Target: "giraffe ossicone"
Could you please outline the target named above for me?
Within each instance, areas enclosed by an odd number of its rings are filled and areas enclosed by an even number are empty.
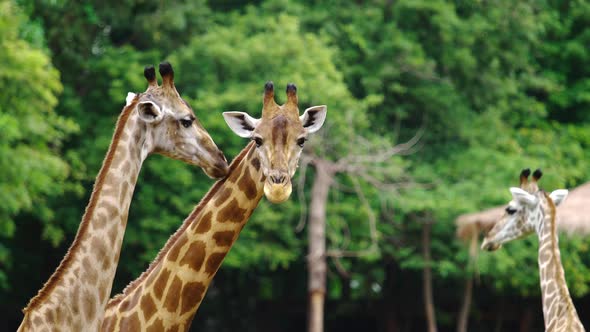
[[[520,187],[509,188],[513,198],[508,204],[503,215],[486,235],[480,248],[489,251],[500,249],[501,245],[513,240],[522,238],[536,232],[539,240],[539,248],[538,259],[544,321],[546,331],[559,332],[571,332],[586,331],[582,325],[569,293],[559,251],[556,214],[556,207],[566,199],[568,191],[564,189],[555,190],[549,194],[539,189],[537,182],[543,174],[539,169],[534,172],[532,181],[527,180],[531,172],[527,168],[520,173]]]
[[[274,98],[274,86],[272,82],[266,82],[263,103],[262,119],[257,119],[244,112],[224,112],[223,116],[228,125],[238,136],[252,139],[256,145],[256,153],[260,158],[262,170],[266,178],[264,186],[264,193],[268,200],[274,203],[280,203],[285,201],[289,198],[292,191],[291,179],[295,173],[302,150],[308,134],[318,131],[324,123],[327,113],[327,105],[312,106],[306,109],[303,114],[299,116],[297,92],[296,86],[291,83],[286,86],[287,100],[284,105],[278,105]]]
[[[192,109],[180,96],[174,85],[172,65],[163,62],[159,67],[163,83],[158,85],[154,66],[146,67],[144,73],[149,85],[146,91],[138,94],[129,93],[126,98],[126,104],[117,121],[111,143],[95,182],[91,196],[74,241],[54,273],[24,310],[24,317],[18,331],[95,331],[99,329],[110,293],[118,261],[132,196],[143,161],[149,154],[158,153],[202,167],[209,176],[217,178],[225,176],[228,170],[227,161],[208,133],[198,122]]]
[[[291,178],[295,172],[299,158],[308,134],[317,131],[323,123],[326,115],[326,106],[309,107],[300,118],[297,104],[296,87],[291,83],[287,88],[287,102],[279,107],[274,101],[274,85],[269,81],[265,86],[262,115],[260,119],[251,118],[247,113],[233,112],[225,113],[224,116],[230,127],[237,134],[252,140],[231,163],[228,175],[213,186],[170,239],[146,271],[120,294],[109,301],[101,331],[187,331],[218,269],[264,194],[271,202],[280,202],[288,198],[291,190]]]

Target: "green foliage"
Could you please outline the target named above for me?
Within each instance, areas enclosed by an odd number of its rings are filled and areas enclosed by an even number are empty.
[[[27,213],[50,226],[54,219],[54,210],[48,204],[48,199],[62,194],[68,180],[69,168],[67,163],[60,155],[65,137],[78,128],[72,121],[57,114],[54,109],[58,101],[57,96],[62,90],[58,72],[52,65],[46,49],[39,45],[38,35],[34,32],[37,28],[13,2],[1,1],[0,6],[0,83],[0,151],[0,172],[2,176],[0,183],[0,237],[3,241],[14,236],[16,226],[15,219],[17,215]],[[10,248],[0,243],[0,288],[7,287],[6,268],[11,266],[14,254]],[[45,239],[55,244],[62,240],[63,234],[58,230],[48,231],[43,235]]]
[[[231,133],[222,119],[221,111],[245,111],[259,117],[263,84],[272,79],[279,92],[289,82],[297,83],[301,110],[312,105],[328,104],[328,119],[324,129],[310,140],[307,152],[333,162],[348,155],[372,153],[368,146],[383,148],[405,141],[422,129],[425,134],[410,155],[397,156],[370,172],[373,184],[351,176],[339,174],[329,196],[327,223],[327,249],[365,250],[372,247],[369,214],[376,214],[378,248],[363,256],[329,261],[328,297],[339,305],[332,319],[360,309],[367,300],[407,302],[409,310],[420,316],[421,271],[426,263],[422,256],[422,223],[432,221],[431,244],[435,300],[444,327],[452,326],[463,281],[475,273],[480,277],[472,316],[476,317],[501,298],[535,299],[539,297],[536,238],[517,241],[496,252],[480,254],[473,266],[465,244],[456,240],[454,219],[461,214],[505,203],[522,167],[543,168],[543,189],[572,188],[587,181],[590,164],[590,5],[585,1],[486,1],[414,0],[357,2],[268,0],[255,2],[173,1],[16,1],[0,1],[0,290],[2,310],[19,319],[16,307],[22,307],[53,271],[74,236],[127,92],[144,91],[143,66],[168,60],[174,65],[176,86],[230,160],[247,142]],[[262,200],[216,279],[226,283],[211,292],[212,307],[231,305],[255,314],[257,302],[291,300],[305,302],[306,236],[296,230],[313,181],[312,168],[298,171],[293,198],[278,207]],[[199,169],[155,155],[146,161],[136,187],[114,292],[143,270],[213,183]],[[560,243],[567,280],[573,297],[588,297],[590,279],[587,240],[563,237]],[[245,326],[246,314],[231,323],[221,320],[194,321],[196,326]],[[356,194],[357,184],[370,205],[362,204]],[[390,183],[385,189],[374,186],[375,182]],[[33,265],[40,273],[30,276]],[[286,95],[277,92],[279,103]]]

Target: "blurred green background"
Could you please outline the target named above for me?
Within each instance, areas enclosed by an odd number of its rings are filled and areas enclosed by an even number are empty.
[[[537,331],[543,328],[538,274],[536,236],[512,243],[495,253],[479,253],[476,261],[469,256],[468,245],[455,237],[455,217],[506,202],[522,168],[542,168],[544,189],[572,188],[590,180],[590,4],[586,1],[452,1],[448,0],[348,1],[194,1],[120,0],[116,1],[0,0],[0,308],[9,330],[15,330],[22,318],[21,310],[54,271],[74,237],[128,91],[145,91],[144,66],[167,60],[174,66],[177,87],[229,160],[247,144],[226,128],[221,111],[245,111],[259,117],[264,83],[272,79],[281,90],[289,81],[297,84],[301,108],[326,103],[329,109],[325,128],[311,140],[306,154],[332,161],[405,142],[422,130],[420,142],[409,152],[366,167],[367,175],[338,173],[328,196],[326,228],[328,250],[347,248],[352,257],[328,257],[326,331],[426,331],[422,282],[424,266],[431,267],[434,306],[438,331],[455,331],[467,283],[473,280],[473,297],[469,312],[469,331]],[[305,222],[315,171],[310,167],[303,178],[300,169],[292,198],[281,206],[262,201],[220,270],[192,324],[195,331],[301,331],[306,329],[307,285],[307,226]],[[157,155],[145,161],[134,195],[113,295],[140,274],[213,183],[199,169]],[[590,261],[588,237],[561,237],[562,258],[570,291],[585,326],[590,326]],[[423,230],[428,226],[431,261],[425,260]]]

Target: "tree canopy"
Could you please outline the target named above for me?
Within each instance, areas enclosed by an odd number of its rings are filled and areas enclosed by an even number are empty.
[[[457,215],[507,203],[521,168],[542,168],[545,174],[541,182],[544,189],[572,188],[590,179],[590,3],[581,0],[559,1],[407,1],[208,1],[72,1],[0,0],[0,291],[0,308],[8,315],[11,328],[21,320],[20,310],[58,265],[75,234],[128,91],[146,90],[142,67],[169,60],[175,68],[175,84],[229,160],[248,143],[231,133],[221,117],[221,111],[244,111],[259,117],[264,82],[273,80],[277,89],[291,82],[297,84],[301,110],[313,105],[328,104],[328,119],[321,133],[310,141],[305,153],[334,161],[351,154],[403,143],[421,131],[421,141],[406,154],[393,157],[373,174],[375,181],[357,181],[358,177],[339,173],[327,200],[327,250],[342,248],[361,253],[377,239],[377,251],[329,260],[326,330],[353,330],[358,326],[385,331],[392,323],[401,330],[423,330],[421,269],[427,264],[432,267],[435,307],[440,330],[454,330],[466,280],[476,277],[474,301],[470,313],[470,329],[490,332],[497,323],[505,330],[517,329],[527,307],[533,310],[532,329],[542,327],[536,239],[531,238],[509,244],[496,253],[481,253],[473,263],[467,245],[456,239],[454,221]],[[195,330],[301,330],[305,327],[306,257],[305,217],[314,173],[301,167],[292,198],[278,207],[263,200],[225,261],[193,324]],[[146,161],[133,197],[114,293],[140,274],[213,183],[199,169],[155,155]],[[590,256],[586,238],[562,238],[560,243],[567,281],[579,312],[590,311]],[[422,254],[421,232],[425,223],[431,223],[431,262],[426,263]],[[367,220],[374,214],[377,231],[372,234]],[[368,204],[360,202],[355,185],[360,187]],[[270,308],[273,317],[262,316],[259,308]]]

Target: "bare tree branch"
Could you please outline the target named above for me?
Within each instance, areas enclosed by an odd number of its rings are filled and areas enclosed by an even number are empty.
[[[350,165],[353,165],[352,171],[359,165],[383,163],[396,155],[404,155],[412,153],[412,148],[418,143],[424,132],[421,128],[411,139],[406,142],[398,144],[390,148],[373,150],[369,147],[367,153],[362,155],[352,154],[340,159],[335,163],[335,167],[340,171],[350,171]],[[357,141],[364,141],[364,138],[357,138]]]
[[[336,269],[339,274],[343,277],[349,279],[350,277],[350,273],[345,269],[340,260],[338,257],[330,257],[331,261],[333,262]]]
[[[307,204],[305,198],[304,186],[306,179],[306,172],[310,163],[312,162],[312,158],[306,154],[302,154],[300,161],[299,179],[298,183],[297,192],[298,198],[301,205],[301,208],[299,221],[294,230],[298,233],[304,229],[306,223],[307,217]]]
[[[355,190],[359,199],[367,211],[369,223],[369,232],[371,243],[369,247],[365,249],[359,250],[344,250],[343,248],[330,250],[326,251],[326,256],[339,258],[340,257],[358,257],[367,255],[377,253],[379,249],[378,246],[378,233],[376,225],[376,217],[366,197],[363,192],[358,179],[351,177]]]

